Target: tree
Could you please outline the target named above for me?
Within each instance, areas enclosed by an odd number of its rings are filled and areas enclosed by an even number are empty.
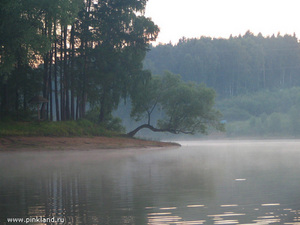
[[[115,1],[100,1],[96,4],[91,12],[91,21],[90,28],[92,45],[91,43],[89,58],[91,62],[87,71],[90,82],[89,93],[92,98],[93,103],[100,106],[99,121],[103,122],[110,117],[111,111],[118,106],[121,96],[126,97],[136,79],[143,79],[144,72],[142,62],[146,54],[150,42],[156,39],[159,29],[150,19],[141,15],[137,15],[137,12],[142,13],[145,7],[147,0],[139,1],[128,1],[119,0]]]
[[[18,0],[14,1],[9,1],[5,0],[0,2],[0,41],[1,45],[0,50],[0,87],[1,91],[0,96],[0,105],[1,117],[14,114],[19,114],[19,110],[22,106],[26,111],[28,98],[33,97],[29,95],[36,94],[31,91],[30,82],[23,82],[29,78],[35,76],[35,74],[31,68],[36,66],[37,56],[49,50],[50,42],[40,34],[41,23],[37,7],[34,7],[35,0],[22,1]]]
[[[165,72],[163,76],[158,76],[154,77],[144,84],[142,82],[137,88],[137,92],[132,97],[132,109],[131,116],[138,121],[144,118],[147,118],[147,123],[143,124],[127,134],[130,136],[134,136],[140,129],[147,128],[155,132],[167,132],[175,134],[184,133],[184,134],[207,133],[208,127],[213,127],[220,131],[224,131],[224,126],[220,122],[221,114],[213,108],[214,105],[215,93],[213,89],[209,88],[202,84],[196,84],[191,82],[187,83],[182,81],[180,75],[175,75],[169,72]],[[151,122],[151,116],[155,110],[161,111],[162,117],[157,120],[156,126],[153,126]]]
[[[188,39],[181,39],[177,45],[166,44],[153,47],[146,57],[144,65],[146,69],[150,69],[154,74],[160,74],[165,70],[180,74],[185,81],[203,82],[209,87],[214,88],[220,97],[231,97],[254,92],[266,89],[272,90],[278,88],[288,88],[300,85],[300,81],[299,76],[300,68],[298,64],[300,56],[299,40],[294,36],[289,35],[281,36],[264,37],[259,33],[256,37],[248,30],[245,35],[241,35],[236,37],[231,36],[229,39],[204,37]]]
[[[46,120],[70,120],[84,117],[87,103],[94,104],[100,108],[99,119],[102,122],[109,118],[112,111],[118,104],[121,97],[126,97],[136,81],[144,78],[144,74],[142,62],[149,47],[150,42],[156,39],[159,29],[150,19],[143,16],[147,0],[103,0],[99,1],[85,0],[28,0],[24,1],[18,0],[13,1],[1,0],[0,5],[0,116],[11,115],[23,107],[27,107],[26,103],[34,95],[42,95],[50,101],[42,105],[42,118]],[[25,79],[39,76],[34,83],[38,85],[33,89]]]

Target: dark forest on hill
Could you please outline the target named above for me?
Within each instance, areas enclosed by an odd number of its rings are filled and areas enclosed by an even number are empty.
[[[40,112],[42,120],[58,121],[75,120],[86,117],[88,106],[95,105],[99,106],[98,118],[102,123],[109,119],[111,111],[118,106],[120,98],[129,95],[136,83],[148,79],[150,74],[142,69],[142,63],[150,42],[155,40],[159,31],[158,27],[148,18],[142,16],[148,0],[136,1],[131,1],[55,0],[30,0],[26,1],[18,0],[13,1],[5,0],[0,2],[0,119],[25,120],[36,107],[30,99],[39,95],[44,102],[40,102],[41,106]]]
[[[280,34],[269,36],[255,35],[249,31],[242,35],[226,38],[203,37],[190,39],[181,38],[177,44],[160,44],[154,47],[150,43],[155,41],[160,28],[143,15],[148,0],[134,1],[51,0],[5,1],[0,2],[0,121],[65,121],[87,119],[93,124],[100,124],[107,128],[122,131],[121,120],[112,116],[120,116],[128,131],[138,126],[149,128],[153,131],[165,131],[173,133],[206,133],[210,126],[221,128],[220,122],[226,124],[227,135],[274,136],[300,136],[300,90],[300,44],[296,35]],[[120,104],[124,99],[127,105]],[[214,108],[216,99],[217,110]]]
[[[18,134],[36,135],[35,128],[24,130],[24,126],[17,124],[11,133],[6,130],[12,125],[11,121],[25,122],[58,121],[80,121],[76,125],[87,127],[96,124],[103,128],[123,132],[120,119],[112,117],[112,112],[117,109],[122,99],[130,99],[133,106],[129,115],[138,121],[147,114],[148,118],[147,123],[126,135],[133,136],[142,128],[147,128],[155,132],[163,132],[193,134],[198,132],[205,133],[207,128],[211,126],[223,130],[219,117],[220,113],[214,109],[215,90],[202,85],[192,84],[182,81],[181,77],[171,73],[166,75],[163,79],[155,78],[150,71],[143,68],[143,61],[150,47],[150,43],[156,40],[159,29],[150,18],[144,17],[147,0],[114,1],[106,0],[97,1],[91,0],[32,0],[24,1],[20,0],[12,1],[5,0],[0,2],[0,121],[8,124],[0,124],[0,135],[13,135]],[[152,124],[151,115],[156,107],[163,111],[161,118]],[[75,123],[64,123],[71,127],[72,132],[61,131],[67,135],[74,134],[80,135],[87,132],[76,132]],[[59,135],[61,132],[48,132],[46,128],[42,135]],[[64,127],[58,123],[54,124],[59,128]],[[81,119],[90,120],[80,124]],[[127,115],[121,114],[122,119]],[[48,123],[50,127],[55,123]],[[21,126],[23,131],[19,132]]]
[[[217,106],[223,115],[223,119],[226,123],[227,136],[282,137],[296,137],[300,135],[300,45],[298,39],[295,35],[274,35],[265,37],[260,34],[255,35],[249,31],[243,35],[227,38],[229,39],[205,37],[189,39],[183,38],[175,45],[169,44],[160,45],[151,48],[146,57],[144,64],[145,68],[149,69],[155,74],[161,74],[166,70],[182,75],[183,80],[203,83],[217,91]]]
[[[202,82],[215,89],[220,97],[227,97],[240,95],[266,89],[271,90],[281,88],[288,88],[300,85],[300,47],[297,37],[289,35],[274,35],[270,37],[265,37],[260,34],[256,36],[249,31],[242,36],[232,37],[228,39],[217,39],[209,37],[203,37],[196,39],[180,39],[178,44],[174,45],[171,44],[154,46],[148,53],[144,63],[145,68],[149,69],[155,74],[160,74],[165,70],[181,75],[183,79],[189,81]]]

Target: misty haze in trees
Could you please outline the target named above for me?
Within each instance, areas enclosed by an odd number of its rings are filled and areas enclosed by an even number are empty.
[[[100,122],[105,121],[109,116],[112,110],[117,107],[120,98],[127,96],[138,81],[149,78],[150,73],[143,70],[142,62],[144,58],[150,42],[156,39],[159,29],[149,18],[145,18],[143,14],[147,0],[134,0],[130,1],[118,0],[113,1],[105,0],[101,1],[83,0],[17,0],[13,1],[3,0],[0,4],[0,41],[1,45],[0,52],[0,104],[1,118],[14,115],[19,118],[29,110],[28,102],[33,96],[42,94],[50,102],[43,104],[41,111],[42,118],[50,120],[72,120],[84,117],[86,113],[87,104],[100,108],[98,117]]]
[[[300,92],[299,88],[300,84],[300,46],[297,37],[289,35],[273,35],[269,37],[264,37],[260,34],[254,36],[249,30],[245,35],[226,39],[215,39],[208,37],[202,37],[198,39],[190,39],[182,38],[177,45],[168,44],[155,46],[148,53],[144,62],[145,68],[151,69],[156,74],[160,74],[165,70],[181,74],[184,81],[204,82],[207,86],[216,89],[216,107],[223,113],[223,119],[226,123],[226,132],[228,136],[265,137],[300,137],[300,131]]]
[[[199,83],[204,82],[207,86],[215,89],[219,97],[227,97],[240,95],[267,89],[287,88],[300,85],[300,68],[299,64],[300,60],[300,46],[296,37],[288,35],[282,36],[280,35],[268,37],[263,37],[260,33],[256,36],[249,31],[245,35],[226,39],[215,39],[208,37],[202,37],[199,39],[190,39],[182,38],[176,46],[171,44],[154,46],[147,55],[144,63],[146,68],[151,70],[154,74],[162,74],[165,69],[180,75],[187,81],[193,81]]]
[[[169,72],[165,72],[163,76],[158,76],[154,77],[145,83],[139,83],[132,98],[132,107],[131,116],[137,121],[146,118],[147,123],[141,125],[127,134],[130,136],[134,136],[140,129],[147,128],[155,132],[167,132],[175,134],[185,134],[206,133],[209,126],[221,131],[224,130],[223,124],[220,123],[221,114],[213,108],[214,104],[215,94],[214,90],[206,87],[202,84],[200,85],[192,82],[186,83],[182,81],[180,75],[175,75]],[[158,125],[154,127],[151,121],[151,117],[154,112],[160,112],[161,118],[154,122]]]
[[[131,115],[136,121],[147,120],[129,135],[133,135],[142,128],[148,128],[154,131],[165,131],[173,133],[187,133],[206,132],[209,125],[222,131],[221,117],[213,105],[216,94],[217,108],[221,111],[229,134],[262,135],[300,135],[299,97],[300,75],[300,52],[299,41],[295,35],[275,35],[264,38],[261,34],[253,35],[249,30],[245,35],[226,39],[205,37],[190,39],[182,38],[177,45],[168,44],[150,47],[150,43],[156,39],[159,29],[150,19],[143,16],[147,0],[25,0],[1,0],[0,5],[0,120],[9,118],[20,120],[31,118],[36,107],[28,102],[35,96],[40,95],[50,101],[42,103],[41,114],[42,120],[74,120],[91,117],[93,122],[107,123],[112,120],[112,112],[120,106],[119,101],[123,98],[132,103]],[[150,74],[164,74],[166,70],[168,75],[154,76]],[[173,74],[181,74],[182,81]]]

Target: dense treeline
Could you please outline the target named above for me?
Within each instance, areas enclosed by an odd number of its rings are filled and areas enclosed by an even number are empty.
[[[252,94],[242,95],[222,100],[218,102],[218,107],[222,112],[225,119],[229,122],[234,121],[238,121],[251,119],[251,117],[258,117],[264,114],[269,115],[273,113],[287,113],[294,107],[300,107],[300,87],[295,87],[290,89],[280,89],[272,91],[260,91]]]
[[[227,121],[226,131],[229,136],[243,136],[266,137],[300,137],[300,88],[298,87],[288,89],[280,89],[272,91],[261,91],[246,95],[242,95],[223,100],[218,103],[218,107],[222,112]]]
[[[265,89],[273,90],[279,88],[288,88],[300,85],[300,68],[299,64],[300,58],[300,47],[297,37],[289,35],[282,36],[279,34],[276,36],[264,37],[260,34],[254,36],[249,30],[245,35],[226,39],[218,39],[207,37],[202,37],[199,39],[190,39],[182,38],[176,46],[171,44],[154,46],[151,51],[147,54],[144,64],[146,68],[151,69],[154,74],[161,74],[165,69],[182,75],[183,79],[198,82],[202,82],[216,90],[219,96],[226,97],[249,93]]]
[[[1,0],[0,5],[0,104],[1,118],[14,115],[20,118],[31,109],[30,99],[37,95],[41,95],[50,102],[42,104],[41,111],[42,119],[51,120],[73,120],[84,117],[86,113],[87,104],[99,107],[98,114],[99,121],[104,121],[109,118],[112,111],[118,104],[121,97],[125,97],[131,93],[136,82],[149,79],[151,74],[143,69],[142,61],[144,58],[150,42],[156,39],[159,29],[151,20],[143,16],[144,11],[147,0],[25,0]]]

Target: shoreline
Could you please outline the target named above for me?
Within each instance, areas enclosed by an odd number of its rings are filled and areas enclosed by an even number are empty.
[[[24,136],[10,136],[8,137],[0,137],[0,151],[32,151],[55,150],[98,150],[121,149],[128,149],[132,148],[136,149],[141,148],[156,148],[175,147],[179,147],[181,144],[170,142],[151,141],[147,140],[139,139],[123,137],[103,137],[99,136],[89,137],[47,137],[43,136],[39,137],[35,136],[30,137]]]

